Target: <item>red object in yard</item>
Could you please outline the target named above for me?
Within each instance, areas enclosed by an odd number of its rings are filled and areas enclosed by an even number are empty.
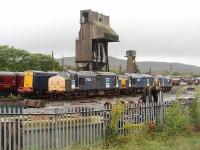
[[[150,121],[150,122],[147,123],[147,127],[149,131],[155,130],[154,129],[154,123]]]
[[[0,71],[0,92],[2,92],[6,91],[11,92],[16,90],[16,80],[15,73],[10,72],[6,72]]]
[[[16,90],[19,90],[23,88],[24,84],[24,73],[22,72],[18,72],[14,74],[16,75]]]

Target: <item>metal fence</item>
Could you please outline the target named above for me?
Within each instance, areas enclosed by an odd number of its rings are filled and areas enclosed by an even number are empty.
[[[108,106],[100,108],[94,107],[81,106],[77,107],[67,107],[63,109],[43,109],[43,112],[31,112],[31,115],[28,109],[21,110],[20,108],[11,107],[3,108],[5,107],[0,107],[2,113],[0,115],[0,139],[1,143],[0,146],[0,150],[63,150],[68,149],[71,145],[78,144],[84,145],[91,146],[104,139],[105,131],[108,124],[111,119],[111,106]],[[133,103],[129,103],[125,105],[126,109],[122,114],[118,122],[119,129],[123,129],[124,123],[129,122],[134,124],[138,124],[142,122],[154,121],[156,119],[163,120],[163,114],[166,110],[166,108],[172,105],[172,102],[166,102],[162,104],[156,104],[152,103],[148,104],[142,103],[137,104]],[[183,106],[187,106],[191,101],[185,101]]]

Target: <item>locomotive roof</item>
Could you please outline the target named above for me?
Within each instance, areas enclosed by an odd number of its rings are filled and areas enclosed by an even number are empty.
[[[15,72],[16,75],[24,75],[24,72]]]
[[[98,71],[100,72],[88,71],[81,71],[67,70],[66,72],[70,73],[71,74],[76,74],[82,76],[92,76],[101,75],[116,76],[116,74],[112,72],[104,72]]]
[[[144,77],[154,77],[152,75],[146,74],[141,74],[143,78]]]
[[[88,71],[81,71],[77,72],[77,75],[82,76],[96,76],[98,74],[96,72]]]
[[[102,71],[96,73],[99,75],[105,75],[112,76],[116,76],[116,74],[112,72],[100,72]]]
[[[120,78],[128,78],[128,75],[127,74],[121,75],[121,74],[117,76]]]
[[[133,74],[127,73],[123,74],[126,75],[130,76],[134,78],[142,78],[142,75],[137,73],[131,73]]]
[[[128,76],[118,75],[118,79],[127,79],[128,81]]]
[[[36,73],[43,74],[57,74],[58,72],[49,71],[45,72],[45,71],[31,70],[28,70],[24,72],[32,72],[38,74]]]
[[[0,75],[4,75],[15,76],[15,73],[13,72],[1,71],[0,70]]]
[[[30,72],[41,73],[45,71],[33,70],[28,70],[24,72]]]
[[[149,77],[153,77],[151,75],[145,74],[134,73],[130,74],[131,73],[125,73],[125,75],[131,76],[131,77],[136,78]]]
[[[171,79],[170,77],[166,77],[159,75],[154,76],[157,78],[158,78]]]
[[[71,74],[77,74],[77,71],[71,70],[69,70],[65,71]]]
[[[57,75],[50,78],[61,78],[68,79],[72,79],[70,77],[61,75]]]
[[[71,74],[76,74],[82,76],[90,76],[103,75],[116,76],[116,74],[112,72],[104,72],[98,71],[100,72],[88,71],[80,71],[68,70],[65,72],[69,72]]]
[[[82,76],[96,76],[96,73],[91,71],[79,71],[79,72],[72,70],[65,70],[67,71],[60,72],[59,75],[64,76],[69,76],[66,74],[69,74],[71,76],[75,75]]]
[[[177,80],[177,81],[182,79],[178,78],[172,78],[172,80]]]

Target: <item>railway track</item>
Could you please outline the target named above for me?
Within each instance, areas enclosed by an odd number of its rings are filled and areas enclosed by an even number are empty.
[[[0,98],[0,104],[12,104],[10,105],[17,104],[21,104],[28,105],[25,107],[31,107],[35,108],[46,107],[57,106],[61,106],[65,104],[75,105],[79,105],[96,104],[101,104],[107,102],[112,102],[120,98],[126,101],[138,101],[142,94],[138,94],[134,95],[121,95],[105,96],[87,97],[82,98],[64,99],[54,100],[56,99],[41,99],[23,98],[8,99],[10,98]],[[176,96],[175,92],[167,92],[169,93],[164,93],[164,101],[174,100],[175,96]],[[188,90],[188,92],[183,95],[184,97],[191,96],[190,92],[192,91]],[[35,106],[36,104],[37,106],[37,107]],[[175,90],[176,92],[176,87]]]

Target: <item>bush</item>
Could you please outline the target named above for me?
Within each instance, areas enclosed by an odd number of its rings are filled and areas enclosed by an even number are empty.
[[[195,131],[200,131],[200,90],[199,88],[196,90],[197,94],[196,93],[195,97],[191,105],[190,104],[189,114],[190,122],[192,126]]]
[[[123,135],[120,134],[118,127],[118,123],[120,118],[122,114],[125,110],[124,104],[120,101],[119,101],[112,107],[111,116],[111,120],[105,131],[105,145],[106,147],[110,146],[114,146],[123,144],[129,141],[129,136]]]
[[[124,104],[120,101],[118,101],[113,107],[111,113],[111,120],[109,125],[111,129],[112,128],[115,130],[119,129],[118,128],[118,122],[120,118],[120,117],[125,110]]]
[[[119,132],[113,128],[109,126],[108,125],[105,131],[105,145],[106,147],[111,145],[115,145],[116,138],[119,136]]]
[[[164,114],[163,131],[166,135],[171,136],[172,136],[179,133],[185,128],[186,128],[188,124],[188,121],[187,116],[188,118],[187,112],[184,112],[182,108],[180,103],[177,100],[171,107],[167,109],[167,110]]]

